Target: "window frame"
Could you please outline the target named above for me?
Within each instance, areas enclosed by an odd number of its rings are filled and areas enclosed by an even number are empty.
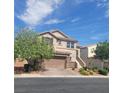
[[[70,43],[71,42],[67,41],[67,48],[70,48]]]
[[[67,48],[74,48],[74,42],[67,41]]]
[[[70,45],[72,49],[73,47],[74,49],[74,42],[69,43],[72,45]]]

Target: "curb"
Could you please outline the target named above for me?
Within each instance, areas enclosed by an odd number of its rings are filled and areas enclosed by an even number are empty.
[[[14,78],[109,78],[109,76],[14,76]]]

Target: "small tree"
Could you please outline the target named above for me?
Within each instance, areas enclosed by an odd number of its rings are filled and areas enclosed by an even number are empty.
[[[109,58],[109,44],[106,40],[105,42],[102,42],[98,43],[95,51],[96,55],[97,58],[103,60],[108,60]]]
[[[14,58],[21,58],[25,59],[30,63],[31,61],[29,60],[35,60],[35,61],[39,59],[48,59],[52,58],[53,54],[53,50],[52,46],[49,45],[44,42],[42,42],[42,38],[38,38],[38,34],[37,33],[27,29],[23,29],[22,31],[18,32],[16,36],[15,37],[14,44],[15,42],[14,47]]]

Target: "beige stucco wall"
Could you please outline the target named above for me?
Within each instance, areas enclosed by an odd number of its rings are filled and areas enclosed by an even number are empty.
[[[51,33],[53,34],[57,37],[66,38],[58,32],[53,32],[55,33]]]
[[[61,43],[60,45],[57,41],[56,44],[56,46],[55,44],[56,48],[67,48],[67,41],[61,41]],[[74,43],[74,49],[76,49],[76,43]],[[69,49],[70,49],[70,48],[69,47]],[[73,49],[73,48],[72,47],[72,49]]]
[[[71,61],[74,61],[75,63],[76,59],[76,49],[72,49],[62,48],[56,48],[56,52],[57,51],[63,52],[70,53]]]
[[[94,57],[95,53],[96,52],[92,52],[92,50],[96,50],[97,45],[90,45],[92,46],[88,46],[84,48],[81,48],[80,51],[80,55],[82,59],[85,58],[87,58]]]
[[[66,48],[67,46],[67,42],[65,41],[61,41],[61,44],[58,43],[60,42],[56,42],[56,45],[53,45],[57,48]]]
[[[88,57],[94,57],[95,53],[96,52],[92,52],[92,50],[96,50],[97,45],[91,45],[93,46],[89,46],[88,49]]]
[[[81,66],[77,60],[77,58],[76,60],[77,56],[80,57],[80,53],[79,52],[79,56],[78,56],[76,52],[78,50],[79,51],[81,51],[76,48],[75,49],[67,48],[56,48],[56,51],[58,51],[70,53],[71,61],[72,62],[76,62],[77,64],[77,68],[81,68]]]

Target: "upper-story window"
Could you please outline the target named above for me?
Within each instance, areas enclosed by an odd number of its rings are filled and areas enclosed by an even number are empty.
[[[43,41],[47,44],[49,45],[53,45],[53,39],[48,37],[43,37]]]
[[[74,48],[74,42],[67,42],[67,48]]]
[[[71,48],[74,48],[74,42],[71,42]]]
[[[60,44],[61,46],[61,40],[57,40],[59,46]]]
[[[70,42],[67,42],[67,48],[70,48]]]

